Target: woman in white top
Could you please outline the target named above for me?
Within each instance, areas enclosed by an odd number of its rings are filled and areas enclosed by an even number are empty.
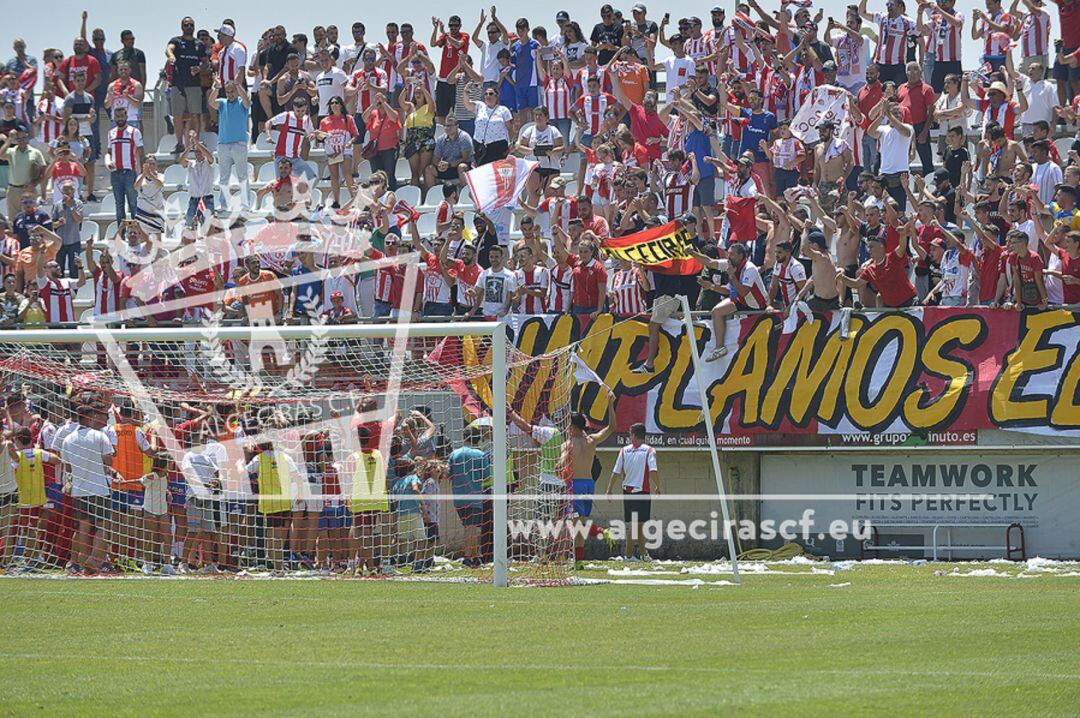
[[[575,21],[570,21],[563,25],[561,32],[560,44],[572,69],[578,69],[585,66],[584,50],[589,45],[585,40],[580,25]]]
[[[949,130],[954,127],[962,127],[966,137],[969,129],[969,117],[970,111],[964,104],[961,93],[961,78],[957,75],[951,74],[946,76],[944,80],[943,91],[937,98],[934,108],[934,116],[938,123],[938,129],[931,131],[931,135],[938,138],[938,153],[943,155],[945,148],[945,138]]]
[[[508,154],[513,125],[513,115],[508,108],[498,103],[498,92],[493,88],[486,88],[483,94],[483,100],[476,103],[476,111],[474,141],[474,152],[478,166],[505,158]]]
[[[524,127],[520,134],[513,153],[538,162],[538,166],[529,179],[526,190],[527,202],[534,203],[538,201],[539,196],[547,187],[550,180],[559,174],[565,149],[565,139],[557,128],[549,123],[549,111],[546,106],[540,106],[533,109],[534,124]]]
[[[163,193],[164,179],[158,172],[157,162],[153,154],[147,154],[142,164],[140,173],[135,182],[135,188],[137,193],[136,214],[136,219],[144,232],[149,235],[162,233],[164,229],[164,197]]]

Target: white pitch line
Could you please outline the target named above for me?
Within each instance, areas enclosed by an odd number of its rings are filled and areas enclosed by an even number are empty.
[[[575,664],[524,664],[516,661],[492,664],[463,663],[459,661],[451,663],[427,663],[337,660],[331,661],[315,661],[303,659],[276,660],[216,657],[210,660],[214,665],[227,664],[261,666],[328,668],[344,667],[387,670],[490,671],[521,670],[564,671],[628,671],[700,673],[775,673],[775,668],[766,667],[673,665]],[[921,671],[897,668],[881,667],[853,668],[801,668],[800,673],[844,676],[859,675],[878,677],[888,675],[945,678],[966,677],[1013,681],[1020,677],[1057,680],[1080,680],[1080,673],[1060,673],[1032,672],[1026,666],[1022,675],[1005,671],[967,671],[929,670]],[[55,662],[61,660],[103,662],[111,661],[132,662],[151,662],[206,665],[208,659],[170,656],[109,654],[67,654],[2,652],[0,659],[43,661]]]

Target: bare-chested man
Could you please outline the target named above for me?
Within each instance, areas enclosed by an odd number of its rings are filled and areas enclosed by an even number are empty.
[[[572,471],[573,515],[575,523],[584,522],[591,515],[595,482],[592,471],[597,446],[611,435],[615,430],[614,393],[610,388],[601,384],[609,399],[608,416],[608,423],[600,432],[588,433],[586,416],[581,413],[574,413],[570,419],[568,447]],[[574,549],[575,561],[582,561],[584,553],[584,535],[578,531],[574,538]]]
[[[814,182],[825,210],[831,214],[835,207],[835,192],[842,191],[842,186],[854,166],[853,153],[851,148],[845,140],[836,136],[834,121],[826,120],[818,126],[820,140],[814,151]]]

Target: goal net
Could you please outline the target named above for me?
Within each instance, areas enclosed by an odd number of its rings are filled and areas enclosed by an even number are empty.
[[[566,435],[574,376],[572,348],[535,358],[518,353],[496,324],[348,326],[228,327],[208,319],[202,327],[0,332],[0,388],[4,393],[4,459],[0,462],[0,567],[12,572],[346,576],[385,576],[551,583],[568,581],[573,542],[567,531],[538,531],[507,537],[507,522],[566,522],[571,503],[564,489]]]

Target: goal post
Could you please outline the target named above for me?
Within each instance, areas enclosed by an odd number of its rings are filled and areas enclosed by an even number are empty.
[[[516,351],[502,322],[230,326],[206,320],[201,326],[0,330],[0,387],[14,407],[10,427],[35,424],[31,441],[23,446],[10,431],[4,438],[27,453],[11,482],[0,472],[0,492],[18,483],[18,509],[0,518],[0,568],[5,564],[52,570],[75,566],[70,549],[83,530],[101,536],[94,519],[105,523],[104,546],[86,560],[113,570],[164,571],[167,563],[280,573],[350,568],[374,550],[379,571],[490,581],[501,588],[515,582],[553,583],[567,580],[572,558],[562,539],[507,537],[510,521],[539,518],[540,475],[558,473],[550,451],[510,422],[509,407],[515,408],[515,423],[547,427],[545,436],[565,437],[573,379],[570,348],[536,358]],[[129,468],[133,457],[117,453],[99,498],[101,516],[86,516],[86,486],[79,487],[81,466],[72,466],[71,424],[82,427],[80,411],[101,410],[101,416],[86,421],[120,447],[122,428],[155,445],[142,456],[148,474],[168,473],[167,508],[157,507],[154,522],[139,501],[149,502],[151,492]],[[370,476],[356,467],[357,441],[376,431],[386,486],[378,490],[386,508],[369,509],[372,498],[357,499],[357,478]],[[228,470],[198,476],[209,443],[226,444]],[[455,473],[454,451],[469,448],[485,468]],[[401,495],[400,474],[412,466],[425,494]],[[33,460],[52,453],[60,460],[41,475]],[[284,500],[268,500],[261,474],[266,472]],[[43,480],[48,492],[22,492],[24,483]],[[177,511],[174,492],[184,490],[193,501]],[[167,555],[155,531],[168,533],[174,555]],[[483,481],[482,497],[457,490]],[[461,512],[474,504],[483,517],[474,521]],[[201,538],[194,554],[187,540],[193,533]],[[175,555],[181,533],[186,554]],[[430,493],[425,476],[438,486]]]
[[[709,451],[724,523],[726,539],[732,567],[733,581],[737,584],[741,582],[738,567],[738,560],[734,538],[735,528],[732,523],[727,494],[724,483],[721,463],[719,457],[719,450],[716,440],[708,391],[705,381],[700,353],[698,349],[692,315],[688,300],[685,295],[680,295],[680,299],[688,345],[695,376],[695,382],[702,408],[704,425],[708,442]],[[716,342],[722,342],[724,338],[718,337]]]

